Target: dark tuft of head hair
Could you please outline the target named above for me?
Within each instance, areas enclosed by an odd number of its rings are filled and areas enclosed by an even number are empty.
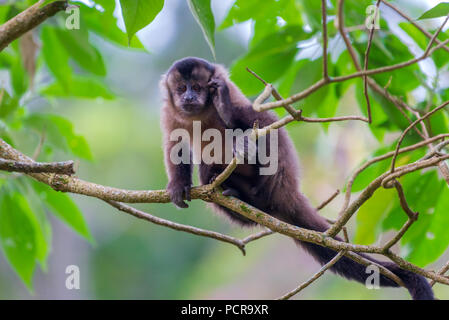
[[[213,73],[215,69],[213,65],[206,60],[200,58],[194,57],[187,57],[182,59],[175,62],[172,66],[169,71],[169,73],[173,71],[174,70],[178,70],[184,79],[189,80],[191,76],[192,72],[195,68],[202,67],[209,71],[209,72]]]

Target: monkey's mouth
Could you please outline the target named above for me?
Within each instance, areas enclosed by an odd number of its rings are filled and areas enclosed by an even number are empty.
[[[202,105],[198,104],[184,104],[182,107],[182,109],[185,113],[190,114],[196,114],[202,111],[203,107]]]

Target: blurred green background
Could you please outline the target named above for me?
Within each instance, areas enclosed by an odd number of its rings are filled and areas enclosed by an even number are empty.
[[[245,258],[234,246],[156,226],[119,212],[97,199],[72,195],[85,217],[94,239],[92,245],[59,220],[52,217],[53,237],[47,272],[36,267],[33,293],[26,288],[2,256],[0,256],[0,299],[270,299],[278,297],[307,279],[319,269],[318,265],[289,239],[279,235],[273,235],[249,244]],[[91,37],[92,42],[101,50],[107,69],[106,84],[117,97],[114,101],[101,98],[87,100],[55,99],[49,101],[33,100],[30,108],[34,111],[58,114],[71,120],[77,133],[82,134],[88,142],[94,161],[80,161],[77,176],[85,180],[116,187],[134,189],[163,189],[167,182],[163,162],[159,124],[159,112],[162,102],[158,85],[160,77],[174,60],[187,56],[196,56],[212,60],[212,56],[198,26],[184,1],[166,1],[163,10],[150,25],[137,34],[148,51],[130,50],[113,45],[98,37]],[[302,189],[314,205],[321,203],[337,189],[341,189],[348,176],[379,144],[365,125],[357,122],[332,123],[326,131],[321,125],[307,124],[292,124],[287,127],[295,143],[302,165]],[[409,299],[407,290],[397,289],[368,290],[362,285],[347,281],[329,273],[294,298],[299,299]],[[202,201],[193,201],[188,209],[178,210],[171,204],[160,205],[154,204],[137,206],[155,215],[179,222],[243,237],[258,230],[242,230],[224,217],[216,215]],[[236,58],[246,52],[251,27],[249,22],[216,33],[216,51],[217,61],[229,67]],[[337,115],[358,114],[353,88],[339,102]],[[65,271],[68,265],[76,265],[80,267],[81,285],[79,290],[67,290],[65,284],[67,275]],[[212,1],[215,18],[218,24],[223,20],[233,1]],[[342,203],[342,194],[321,212],[327,217],[335,218]],[[34,136],[21,145],[21,150],[30,155],[39,138]],[[435,285],[436,295],[441,299],[449,299],[449,289]],[[264,89],[249,73],[246,80]],[[438,266],[449,258],[447,253],[434,264]],[[385,233],[382,242],[392,234]],[[67,159],[56,154],[55,159]],[[349,230],[354,230],[354,218]]]

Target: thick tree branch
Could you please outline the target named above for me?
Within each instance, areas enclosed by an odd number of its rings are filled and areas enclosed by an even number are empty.
[[[11,19],[0,26],[0,51],[7,47],[10,43],[29,31],[33,29],[47,19],[53,16],[57,13],[66,9],[68,5],[67,1],[56,1],[41,7],[43,2],[42,0],[35,4]]]
[[[268,228],[273,231],[299,240],[313,243],[330,248],[336,251],[344,250],[349,251],[370,253],[385,254],[382,248],[375,246],[358,245],[344,242],[331,238],[320,232],[309,230],[292,225],[277,219],[262,211],[233,197],[227,197],[221,194],[221,192],[214,190],[211,185],[192,188],[192,199],[199,199],[209,202],[214,202],[241,214],[246,217]],[[51,186],[57,190],[67,192],[76,193],[99,198],[103,200],[134,203],[166,203],[171,202],[167,190],[155,190],[157,191],[145,190],[140,191],[134,190],[125,190],[103,186],[81,180],[75,177],[71,177],[63,175],[55,175],[30,173],[28,175]],[[449,279],[424,270],[415,266],[388,251],[388,257],[400,263],[408,270],[414,270],[427,277],[442,283],[449,284]],[[32,161],[32,160],[11,147],[7,143],[0,139],[0,157],[9,158],[13,160]],[[352,259],[360,261],[360,257],[352,255],[348,251],[347,256]],[[396,281],[392,275],[385,270],[381,269],[382,273]],[[379,187],[384,176],[381,176],[376,180]],[[364,202],[359,201],[359,206]]]
[[[0,158],[0,170],[11,172],[32,173],[56,173],[60,174],[71,175],[75,173],[74,168],[74,162],[72,161],[59,162],[43,163],[36,162],[32,163],[26,162],[9,160]]]

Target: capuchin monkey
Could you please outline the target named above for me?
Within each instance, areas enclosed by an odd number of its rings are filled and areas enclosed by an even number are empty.
[[[194,134],[194,121],[201,121],[201,133],[208,129],[217,129],[224,138],[226,129],[240,129],[244,131],[253,128],[254,123],[258,123],[260,129],[276,121],[277,117],[271,112],[257,112],[252,108],[252,104],[229,78],[227,71],[224,67],[199,58],[190,57],[176,61],[162,78],[161,87],[165,94],[165,101],[162,111],[161,125],[164,135],[165,163],[169,181],[167,187],[172,203],[181,208],[189,207],[184,200],[190,201],[190,191],[192,184],[192,153],[201,155],[201,150],[195,150],[192,138]],[[278,167],[273,175],[260,175],[259,169],[263,166],[258,160],[253,164],[244,163],[239,165],[222,185],[224,195],[233,196],[281,220],[299,227],[322,232],[326,231],[330,226],[299,190],[299,162],[294,146],[285,129],[281,128],[278,132]],[[403,269],[393,263],[378,261],[361,253],[361,256],[385,267],[401,279],[409,291],[413,299],[434,299],[432,289],[424,277]],[[370,274],[366,272],[366,267],[344,256],[330,270],[348,279],[364,283]],[[209,184],[223,171],[227,164],[220,161],[209,163],[199,159],[199,176],[201,184]],[[330,261],[336,254],[334,250],[311,243],[294,240],[322,265]],[[252,226],[256,223],[241,215],[217,204],[212,204],[215,210],[223,213],[244,226]],[[190,137],[180,141],[171,141],[171,133],[177,129],[185,129]],[[380,286],[398,287],[397,283],[380,274]],[[173,163],[171,157],[175,154],[181,155],[182,151],[188,152],[181,163]],[[204,143],[200,142],[199,149],[204,148]]]

